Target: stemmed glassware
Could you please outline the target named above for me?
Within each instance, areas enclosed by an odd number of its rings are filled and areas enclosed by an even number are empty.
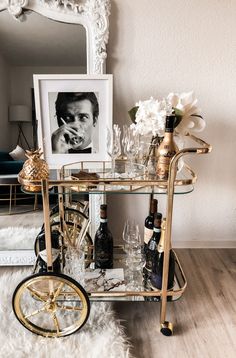
[[[139,226],[137,224],[134,220],[127,220],[124,225],[123,234],[124,245],[124,249],[126,253],[126,257],[125,264],[126,266],[125,273],[127,284],[126,283],[127,290],[134,290],[132,291],[140,290],[143,286],[143,280],[142,269],[145,264],[145,259],[142,251],[141,238],[139,230]]]
[[[129,161],[130,167],[129,171],[129,175],[132,177],[134,173],[133,163],[135,155],[137,155],[139,148],[139,137],[137,133],[135,133],[134,129],[130,128],[132,127],[123,126],[123,133],[122,142],[124,153],[127,157]]]
[[[116,124],[114,124],[112,130],[112,132],[108,127],[107,130],[107,152],[109,156],[110,156],[112,160],[112,164],[111,171],[112,176],[115,175],[115,160],[120,156],[121,152],[121,145],[120,141],[121,131],[118,125]]]

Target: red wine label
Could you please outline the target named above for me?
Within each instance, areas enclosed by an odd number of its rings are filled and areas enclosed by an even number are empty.
[[[148,244],[148,243],[152,236],[153,232],[153,230],[151,229],[147,229],[149,228],[144,227],[144,243],[147,244]]]

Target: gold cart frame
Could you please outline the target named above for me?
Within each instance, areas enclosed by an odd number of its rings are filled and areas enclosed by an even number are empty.
[[[76,187],[78,192],[84,192],[86,187],[86,193],[95,192],[89,188],[99,186],[99,193],[105,193],[109,192],[110,188],[114,188],[121,185],[127,188],[126,192],[132,192],[138,190],[137,188],[150,187],[152,193],[159,187],[165,188],[167,197],[166,222],[166,237],[164,251],[164,261],[163,272],[162,289],[153,291],[142,291],[138,292],[134,291],[98,292],[88,292],[89,297],[108,297],[113,298],[133,296],[161,296],[160,318],[160,322],[162,333],[166,335],[172,334],[172,324],[166,320],[167,308],[167,301],[168,297],[181,296],[185,290],[187,285],[187,281],[184,273],[176,254],[175,259],[179,268],[182,284],[177,290],[167,290],[168,279],[169,259],[169,250],[171,246],[172,219],[175,188],[181,186],[188,185],[192,185],[197,181],[197,176],[189,166],[185,165],[186,169],[190,176],[189,178],[179,179],[176,176],[178,162],[181,157],[191,154],[206,154],[212,151],[212,147],[208,143],[191,134],[186,135],[198,145],[194,147],[184,148],[178,151],[171,161],[169,171],[169,176],[167,181],[151,179],[147,177],[131,179],[115,179],[107,178],[92,180],[80,180],[76,181],[63,179],[63,167],[60,174],[62,176],[57,180],[30,181],[19,179],[23,185],[42,185],[43,207],[45,228],[47,256],[48,272],[52,271],[52,257],[51,236],[49,214],[50,216],[49,199],[49,187],[57,186],[59,194],[59,208],[63,209],[63,196],[60,194],[64,188]],[[83,169],[84,163],[80,163],[81,169]],[[115,188],[112,192],[116,192]],[[117,192],[121,192],[118,188]]]

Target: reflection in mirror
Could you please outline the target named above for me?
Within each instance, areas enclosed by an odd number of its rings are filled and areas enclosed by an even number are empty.
[[[41,73],[50,74],[54,73],[58,74],[63,73],[86,73],[86,33],[85,29],[82,25],[74,24],[68,24],[54,21],[31,11],[26,13],[26,21],[22,22],[17,21],[5,10],[0,13],[0,60],[1,64],[0,69],[2,73],[1,84],[0,104],[3,103],[4,107],[11,105],[24,105],[31,108],[32,104],[31,89],[33,86],[33,74]],[[17,142],[17,135],[16,124],[8,124],[7,111],[5,111],[5,115],[0,117],[4,123],[0,137],[2,145],[2,149],[13,149]],[[26,123],[21,125],[31,148],[33,144],[32,126],[31,123]],[[24,148],[25,141],[21,144]]]
[[[22,203],[27,203],[25,199],[19,197],[19,192],[25,198],[26,194],[21,192],[17,176],[22,167],[22,163],[9,157],[9,152],[15,148],[19,139],[18,134],[23,132],[30,146],[34,145],[33,134],[33,127],[31,121],[25,122],[25,116],[21,117],[21,122],[17,123],[16,119],[20,120],[21,113],[30,113],[35,124],[32,103],[32,77],[33,73],[42,74],[81,74],[85,73],[94,74],[101,74],[105,72],[106,52],[106,46],[109,36],[110,0],[29,0],[11,0],[0,0],[0,118],[1,122],[0,139],[0,198],[5,197],[5,206],[0,199],[0,265],[25,265],[36,262],[33,247],[35,239],[35,231],[39,230],[43,221],[43,215],[42,210],[33,211],[35,203],[32,195],[28,212],[17,215],[9,215],[9,212],[22,210]],[[21,105],[11,109],[11,113],[17,113],[17,116],[8,121],[8,111],[10,105]],[[20,151],[13,152],[15,159],[19,158]],[[18,16],[25,21],[15,21]],[[24,141],[21,147],[26,148]],[[95,216],[97,210],[93,209]],[[95,203],[91,208],[96,208]],[[11,195],[12,201],[8,200]]]
[[[17,160],[3,167],[1,161],[1,153],[5,152],[7,154],[15,148],[18,141],[18,124],[14,119],[9,123],[8,112],[10,105],[20,105],[28,108],[32,115],[32,98],[33,74],[63,74],[72,73],[81,74],[87,72],[86,59],[86,29],[80,24],[70,24],[54,21],[32,11],[27,11],[24,22],[17,21],[6,11],[1,11],[0,16],[0,116],[1,120],[0,143],[0,166],[0,198],[8,199],[0,202],[0,263],[4,250],[18,250],[14,260],[22,264],[27,264],[29,260],[27,253],[23,254],[23,250],[33,250],[34,240],[43,222],[43,215],[42,210],[34,211],[34,197],[29,198],[26,194],[20,194],[20,187],[17,183],[16,176],[19,170],[19,164]],[[35,145],[33,137],[33,123],[31,119],[29,123],[21,122],[21,128],[31,149]],[[9,201],[10,190],[17,192],[15,200]],[[25,149],[28,149],[25,141],[21,135],[21,140],[18,144]],[[1,178],[3,174],[9,176],[15,174],[15,178],[10,178],[11,186],[8,178]],[[11,213],[20,212],[16,215],[9,215],[9,207],[11,203]],[[30,205],[24,205],[24,212],[22,213],[22,203]],[[12,263],[9,257],[7,265]],[[16,107],[20,110],[24,107]]]

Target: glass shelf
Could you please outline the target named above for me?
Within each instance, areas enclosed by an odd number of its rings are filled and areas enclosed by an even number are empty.
[[[133,175],[129,174],[129,170],[127,166],[127,161],[123,160],[118,160],[119,164],[115,173],[111,174],[110,169],[111,162],[84,162],[74,163],[63,166],[60,172],[61,185],[66,187],[69,186],[72,191],[93,194],[110,193],[127,194],[146,194],[151,193],[162,194],[166,194],[168,182],[161,180],[157,180],[155,176],[148,175],[146,169],[143,165],[134,163],[134,170]],[[194,187],[193,185],[196,180],[196,174],[186,165],[184,165],[181,171],[178,171],[175,182],[175,194],[184,194],[192,192]],[[84,174],[81,177],[80,174]],[[86,179],[86,173],[88,176]]]
[[[138,283],[140,288],[137,292],[127,288],[125,260],[125,254],[121,246],[114,248],[114,258],[113,262],[114,270],[100,270],[86,269],[85,277],[85,281],[82,285],[92,301],[115,301],[119,300],[124,301],[159,301],[161,296],[161,291],[152,287],[149,283],[145,284],[143,281]],[[175,276],[173,289],[168,291],[168,301],[176,301],[181,297],[186,287],[186,279],[175,252]],[[105,286],[107,289],[103,290]]]

